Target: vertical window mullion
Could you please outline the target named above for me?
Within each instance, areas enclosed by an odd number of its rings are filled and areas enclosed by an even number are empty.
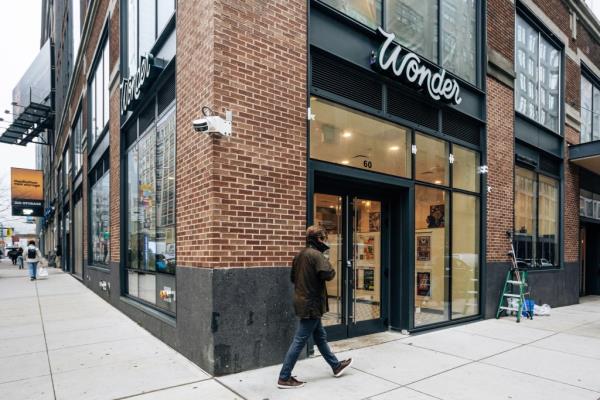
[[[541,123],[541,113],[542,115],[541,106],[541,83],[540,85],[541,77],[541,70],[540,66],[541,66],[540,60],[541,54],[541,35],[539,31],[538,32],[538,37],[537,60],[537,89],[538,97],[537,101],[538,111],[537,119],[536,117],[537,122]]]

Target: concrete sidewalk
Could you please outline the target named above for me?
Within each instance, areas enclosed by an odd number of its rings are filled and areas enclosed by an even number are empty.
[[[49,277],[31,283],[27,277],[27,270],[19,270],[4,258],[0,262],[0,400],[56,399],[63,400],[105,399],[133,399],[137,400],[180,399],[230,400],[241,399],[195,365],[159,340],[86,288],[73,277],[50,267]]]
[[[600,400],[600,297],[582,299],[582,304],[552,310],[552,315],[516,324],[513,318],[488,320],[414,336],[406,336],[390,332],[335,343],[339,357],[354,357],[354,366],[340,379],[332,378],[324,361],[319,356],[299,362],[294,373],[308,382],[305,388],[294,390],[278,390],[275,385],[280,365],[214,379],[91,292],[73,277],[51,268],[49,279],[29,282],[26,270],[20,271],[3,259],[0,263],[0,400],[55,399],[217,400],[342,399],[477,400],[512,399],[535,400]]]

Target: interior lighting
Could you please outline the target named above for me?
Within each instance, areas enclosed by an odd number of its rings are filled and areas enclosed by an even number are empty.
[[[344,160],[340,162],[342,163],[340,164],[347,165],[351,162],[348,160]]]
[[[346,138],[350,138],[352,135],[352,133],[348,131],[344,131],[342,134],[342,137]]]
[[[397,151],[401,148],[398,146],[392,146],[388,148],[390,149],[388,150],[393,151]]]

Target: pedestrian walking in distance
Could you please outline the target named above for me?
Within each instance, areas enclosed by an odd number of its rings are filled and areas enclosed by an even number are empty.
[[[26,262],[28,263],[30,275],[30,280],[32,281],[36,280],[37,276],[37,266],[42,257],[40,250],[35,246],[35,242],[36,241],[32,240],[28,242],[28,246],[26,252]]]
[[[340,362],[332,352],[327,342],[326,333],[321,321],[323,314],[329,310],[325,281],[331,281],[335,276],[335,271],[323,253],[329,249],[326,243],[327,233],[323,227],[313,225],[307,229],[306,237],[307,243],[306,247],[295,256],[292,265],[291,280],[294,285],[294,309],[299,321],[295,335],[284,360],[277,384],[280,389],[298,388],[303,387],[305,383],[295,378],[291,374],[299,356],[308,339],[312,335],[315,343],[324,359],[330,366],[335,377],[340,377],[352,363],[352,358]]]
[[[24,258],[23,256],[24,252],[22,247],[19,247],[17,251],[17,262],[19,270],[24,268]]]

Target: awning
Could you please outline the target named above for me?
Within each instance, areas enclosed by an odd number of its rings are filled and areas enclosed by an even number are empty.
[[[40,136],[45,130],[53,128],[53,122],[54,114],[50,106],[39,103],[30,102],[29,104],[0,136],[0,142],[5,143],[25,146],[29,143],[44,144],[48,144]]]
[[[594,141],[576,145],[571,145],[569,148],[569,158],[571,162],[596,174],[600,175],[600,140]]]

